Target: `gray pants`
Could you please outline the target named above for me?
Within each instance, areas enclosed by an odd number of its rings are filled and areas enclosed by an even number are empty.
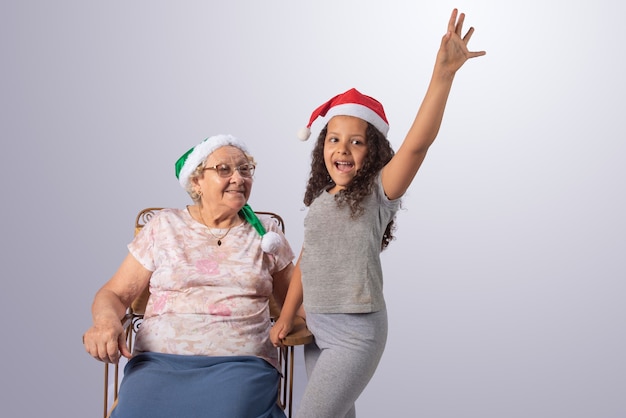
[[[387,337],[387,311],[383,310],[374,313],[360,314],[323,314],[307,313],[307,325],[315,337],[315,342],[305,346],[304,351],[308,380],[296,418],[356,418],[355,402],[372,378],[384,351]]]

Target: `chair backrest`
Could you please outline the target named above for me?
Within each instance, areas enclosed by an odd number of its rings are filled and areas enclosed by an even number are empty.
[[[134,232],[136,236],[139,232],[154,215],[163,208],[159,207],[150,207],[140,211],[136,217]],[[139,297],[136,298],[131,305],[131,312],[136,315],[143,315],[150,295],[148,286],[146,286]],[[271,217],[281,229],[284,234],[285,231],[284,219],[279,215],[273,212],[255,211],[256,215],[266,215]],[[272,296],[270,299],[270,314],[272,318],[277,318],[280,312],[280,308]]]

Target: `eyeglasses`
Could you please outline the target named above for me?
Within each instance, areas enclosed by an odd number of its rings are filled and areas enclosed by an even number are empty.
[[[204,170],[215,170],[221,178],[228,178],[233,175],[235,170],[238,171],[241,176],[245,178],[249,178],[253,176],[255,171],[255,165],[250,163],[246,163],[248,164],[243,164],[236,167],[226,164],[219,164],[214,166],[208,167],[204,167]]]

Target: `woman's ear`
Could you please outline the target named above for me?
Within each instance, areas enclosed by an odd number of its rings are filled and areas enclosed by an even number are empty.
[[[193,192],[199,195],[201,194],[201,187],[199,183],[199,177],[195,176],[190,180],[192,187]]]

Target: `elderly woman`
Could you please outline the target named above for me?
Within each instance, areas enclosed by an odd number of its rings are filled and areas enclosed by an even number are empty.
[[[130,359],[125,367],[117,404],[111,417],[214,417],[218,418],[285,417],[276,402],[280,375],[277,366],[277,353],[269,339],[270,322],[268,302],[272,292],[280,305],[284,299],[293,267],[293,252],[278,226],[268,217],[258,218],[247,204],[252,187],[255,164],[244,143],[228,134],[208,138],[187,152],[176,162],[176,175],[195,203],[183,209],[163,209],[156,214],[128,246],[129,252],[116,273],[96,294],[92,306],[93,326],[83,335],[86,352],[102,362],[117,362],[122,355]],[[137,333],[133,354],[129,352],[120,321],[130,304],[149,284],[150,294],[143,322]]]

